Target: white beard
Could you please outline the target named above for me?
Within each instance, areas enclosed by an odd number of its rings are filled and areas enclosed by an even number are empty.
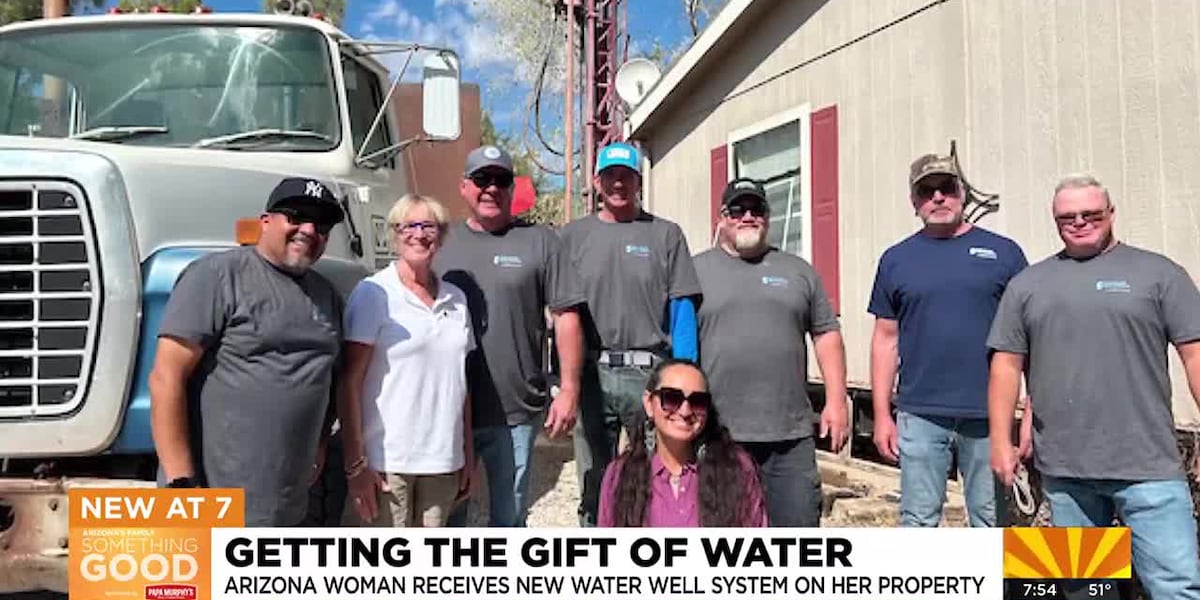
[[[733,245],[736,250],[743,251],[757,249],[763,242],[765,238],[765,228],[757,228],[755,229],[739,229],[734,231]]]

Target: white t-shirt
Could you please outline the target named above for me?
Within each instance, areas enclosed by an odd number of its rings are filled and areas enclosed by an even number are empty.
[[[465,293],[451,283],[439,281],[438,295],[431,308],[401,283],[395,263],[360,282],[352,291],[345,313],[345,340],[374,346],[362,391],[361,406],[364,450],[370,469],[400,474],[444,474],[456,471],[465,465],[463,418],[467,391],[465,364],[467,354],[476,348]]]

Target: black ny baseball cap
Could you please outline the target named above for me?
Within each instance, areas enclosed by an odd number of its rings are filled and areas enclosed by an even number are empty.
[[[272,190],[266,205],[266,212],[276,212],[282,208],[292,208],[302,210],[313,210],[322,214],[322,220],[332,224],[338,224],[344,220],[344,215],[337,198],[327,185],[315,179],[307,178],[285,178]]]

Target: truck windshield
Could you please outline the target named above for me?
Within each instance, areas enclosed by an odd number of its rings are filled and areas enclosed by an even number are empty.
[[[340,129],[327,42],[322,34],[308,28],[181,24],[111,26],[108,22],[103,27],[51,28],[18,32],[0,37],[0,134],[61,138],[67,137],[152,146],[223,148],[245,150],[327,150],[338,146]]]

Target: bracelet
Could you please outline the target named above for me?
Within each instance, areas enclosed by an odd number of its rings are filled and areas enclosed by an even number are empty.
[[[366,465],[367,460],[365,456],[361,456],[346,468],[346,475],[348,479],[356,477],[364,471],[366,470],[367,464]]]

